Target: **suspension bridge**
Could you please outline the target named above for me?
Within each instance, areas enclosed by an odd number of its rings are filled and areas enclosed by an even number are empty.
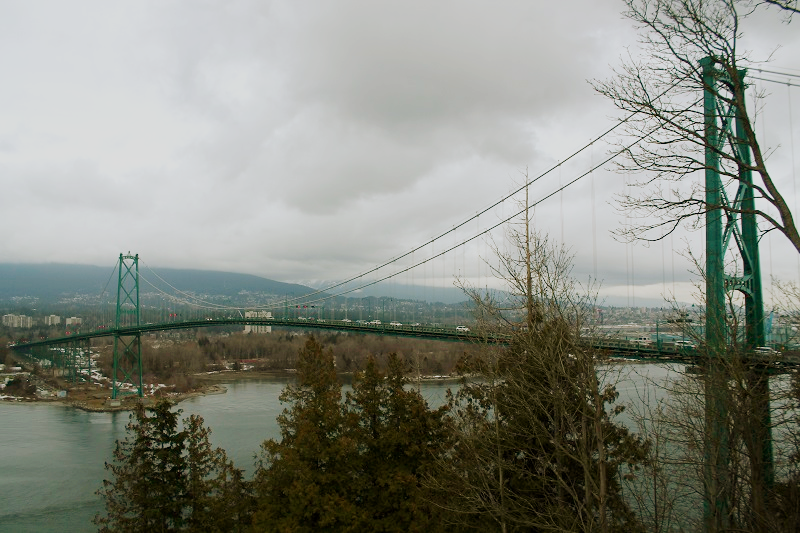
[[[763,350],[767,343],[755,200],[764,191],[752,181],[751,147],[745,141],[747,124],[733,103],[744,89],[744,70],[734,75],[717,71],[710,58],[701,62],[705,87],[702,103],[704,121],[705,173],[704,189],[705,265],[704,269],[705,299],[702,352],[684,345],[636,343],[611,338],[591,340],[593,347],[614,353],[700,363],[705,376],[706,420],[713,438],[706,442],[707,516],[724,510],[726,503],[716,485],[728,463],[725,413],[731,333],[728,321],[732,293],[743,300],[744,328],[739,341],[751,356],[745,362],[749,369],[748,388],[752,392],[751,415],[760,421],[753,458],[758,465],[754,487],[774,484],[774,463],[771,439],[769,373],[764,358],[774,362],[776,357]],[[518,209],[498,211],[498,206],[506,206],[523,190],[527,194],[532,186],[578,155],[592,149],[595,143],[626,122],[627,118],[532,180],[526,175],[524,185],[470,218],[411,250],[352,278],[300,297],[249,307],[250,312],[197,297],[167,284],[174,292],[162,291],[165,299],[193,305],[205,316],[186,318],[172,312],[166,320],[145,323],[140,299],[139,255],[119,254],[116,304],[113,321],[93,330],[60,337],[34,340],[11,346],[15,351],[42,358],[41,351],[60,352],[76,376],[87,358],[78,356],[95,338],[110,337],[114,340],[113,398],[120,394],[119,382],[138,384],[138,395],[142,394],[141,336],[146,333],[182,329],[237,325],[285,327],[396,335],[467,342],[509,343],[509,335],[484,333],[456,323],[452,325],[351,320],[334,314],[311,317],[292,316],[287,310],[319,306],[375,285],[424,272],[419,278],[426,279],[425,268],[446,270],[445,261],[453,260],[452,275],[459,280],[469,279],[459,266],[458,255],[473,254],[475,243],[522,216],[527,220],[531,209],[573,186],[640,142],[645,136],[635,139],[584,171],[575,173],[565,182],[559,177],[559,186],[541,194]],[[594,266],[597,279],[597,248],[593,205],[592,220]],[[484,273],[492,273],[492,267],[485,267]],[[146,282],[156,289],[156,280]]]
[[[518,219],[556,199],[561,201],[562,243],[564,239],[563,193],[571,187],[590,181],[594,199],[594,173],[643,139],[634,139],[597,162],[593,155],[584,168],[566,166],[593,151],[595,145],[632,117],[627,117],[542,173],[530,179],[526,176],[522,185],[460,223],[404,253],[343,281],[301,296],[272,297],[271,301],[245,306],[234,306],[178,289],[154,271],[140,278],[139,255],[121,254],[114,271],[118,276],[116,306],[106,305],[103,318],[63,337],[31,340],[12,347],[15,351],[86,342],[94,338],[113,337],[116,345],[130,337],[136,339],[143,333],[231,325],[296,327],[374,333],[462,341],[478,341],[482,339],[480,332],[460,330],[457,309],[452,320],[434,319],[422,324],[412,315],[401,322],[374,319],[353,321],[336,311],[337,302],[356,295],[370,287],[400,282],[430,286],[431,278],[445,279],[448,269],[451,277],[464,281],[463,286],[482,287],[494,267],[479,262],[467,265],[466,257],[485,257],[500,250],[487,249],[485,241],[497,238],[496,232]],[[706,155],[706,191],[718,191],[707,200],[708,205],[719,205],[721,209],[708,211],[706,218],[706,294],[710,311],[706,321],[711,326],[699,334],[707,336],[708,345],[725,345],[724,321],[725,295],[737,291],[745,295],[748,346],[757,347],[766,345],[757,225],[754,216],[744,213],[754,209],[752,179],[748,174],[741,176],[736,192],[728,193],[719,176],[720,153],[733,152],[733,159],[749,164],[750,153],[742,143],[732,141],[743,135],[734,128],[741,126],[730,107],[724,109],[724,98],[718,98],[727,85],[711,78],[704,100],[709,148]],[[612,348],[620,352],[644,356],[669,357],[679,351],[676,346],[656,339],[656,343],[620,343]],[[633,254],[626,245],[625,264],[630,290],[628,304],[635,306]],[[527,191],[538,184],[546,184],[549,188],[521,207],[516,197],[519,193]],[[594,279],[598,279],[595,212],[592,204],[592,220]],[[155,297],[163,302],[159,313],[150,302],[140,303],[141,290],[147,291],[143,299]],[[738,264],[734,273],[727,273],[723,265],[732,255]],[[669,293],[666,286],[666,259],[662,241],[663,294]],[[753,79],[772,82],[767,71],[757,71]],[[503,336],[487,339],[482,340],[505,342]],[[317,316],[299,316],[314,309]],[[563,179],[563,170],[570,171],[570,179]],[[552,187],[556,172],[559,186]],[[611,340],[604,340],[604,347],[610,347]],[[797,85],[787,80],[787,88]],[[462,318],[470,311],[462,308]],[[129,355],[135,365],[138,357]],[[674,258],[672,262],[674,291]]]
[[[351,320],[336,311],[337,302],[372,287],[400,281],[427,284],[436,272],[446,273],[452,259],[451,276],[465,281],[462,286],[471,287],[465,256],[487,257],[487,249],[480,250],[475,243],[496,238],[495,232],[532,211],[550,199],[559,198],[562,205],[562,243],[563,239],[563,193],[567,188],[590,180],[594,199],[594,172],[641,141],[641,137],[616,150],[580,170],[571,169],[571,178],[564,180],[561,173],[569,162],[593,151],[593,146],[627,121],[630,115],[545,171],[522,184],[518,188],[467,219],[406,252],[357,275],[314,292],[244,307],[228,305],[177,288],[147,266],[150,274],[140,277],[139,255],[121,254],[114,271],[118,276],[116,305],[104,318],[61,337],[31,340],[11,346],[16,352],[28,351],[44,358],[42,348],[64,345],[79,345],[101,337],[113,337],[115,373],[119,370],[128,380],[141,384],[141,379],[124,370],[123,359],[135,368],[140,367],[139,339],[142,334],[164,331],[238,325],[291,327],[474,342],[507,342],[508,336],[470,331],[459,323],[457,310],[454,320],[431,320],[423,324],[407,315],[404,323],[382,320]],[[703,103],[707,120],[706,191],[716,191],[705,201],[721,207],[706,214],[706,294],[709,310],[706,328],[695,335],[704,335],[708,345],[722,351],[725,343],[725,294],[738,291],[745,296],[747,345],[752,348],[766,345],[757,226],[754,216],[746,213],[755,209],[752,181],[748,171],[740,177],[735,193],[728,193],[720,178],[720,155],[727,150],[749,167],[750,153],[744,144],[734,140],[742,136],[741,125],[731,106],[723,109],[725,100],[719,96],[731,85],[710,75]],[[654,343],[631,343],[622,338],[597,340],[595,347],[638,357],[666,358],[691,356],[692,348],[663,341],[657,336]],[[528,190],[538,183],[550,183],[558,170],[558,186],[537,195],[532,203],[527,201]],[[139,301],[141,289],[163,302],[160,313]],[[595,215],[592,205],[592,219],[594,279],[598,279]],[[479,261],[476,286],[481,287],[481,276],[491,275],[493,267],[484,265],[482,273]],[[71,376],[77,376],[74,358],[61,359]],[[739,273],[727,273],[723,263],[733,256]],[[626,248],[627,277],[633,279],[633,257]],[[754,79],[775,83],[761,70]],[[524,191],[527,197],[523,207],[515,196]],[[317,317],[299,314],[316,310]],[[664,267],[664,290],[666,294],[666,273]],[[141,375],[141,368],[131,372]],[[462,317],[470,312],[463,308]]]

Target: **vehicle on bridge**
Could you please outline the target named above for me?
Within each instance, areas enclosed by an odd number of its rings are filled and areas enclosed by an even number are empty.
[[[777,356],[781,353],[771,347],[765,346],[754,347],[754,351],[756,355],[765,356]]]

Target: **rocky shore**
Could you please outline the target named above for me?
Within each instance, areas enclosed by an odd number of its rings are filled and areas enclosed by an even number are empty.
[[[34,376],[27,376],[31,383],[36,385],[36,392],[30,392],[22,395],[12,394],[0,394],[0,400],[9,403],[44,403],[71,407],[91,412],[111,412],[132,410],[139,401],[149,404],[161,398],[165,398],[177,403],[189,398],[211,394],[223,394],[228,391],[224,386],[217,384],[202,382],[200,386],[190,391],[178,393],[166,391],[160,388],[153,394],[145,395],[142,399],[135,395],[126,395],[115,400],[111,400],[111,391],[107,388],[100,387],[96,385],[81,385],[59,389],[41,379]]]

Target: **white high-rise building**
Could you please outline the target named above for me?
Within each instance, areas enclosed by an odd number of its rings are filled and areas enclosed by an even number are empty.
[[[20,315],[8,314],[3,316],[2,322],[4,326],[7,326],[13,328],[29,328],[33,327],[33,318],[25,315]]]

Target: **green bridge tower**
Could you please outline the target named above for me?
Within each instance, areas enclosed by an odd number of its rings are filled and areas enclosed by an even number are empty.
[[[138,387],[137,393],[139,397],[143,396],[141,345],[141,334],[138,329],[140,325],[138,253],[131,256],[130,252],[126,255],[120,254],[119,261],[119,275],[116,310],[113,361],[113,387],[112,398],[116,399],[122,394],[131,394],[131,392],[120,390],[120,377],[123,383],[129,383]],[[130,334],[120,334],[120,328],[133,328]]]
[[[762,516],[766,509],[765,499],[774,482],[774,464],[771,432],[770,397],[767,373],[747,357],[753,355],[754,348],[765,344],[763,301],[758,246],[758,235],[751,169],[751,150],[743,128],[744,83],[745,69],[730,75],[720,70],[711,57],[701,60],[704,92],[706,239],[706,341],[708,353],[705,376],[704,514],[704,530],[719,531],[730,527],[729,521],[731,488],[729,408],[731,396],[730,383],[733,371],[743,371],[750,401],[744,412],[735,415],[748,417],[745,427],[750,428],[744,440],[750,454],[751,500],[754,516]],[[728,293],[740,291],[744,297],[745,319],[743,335],[728,323]],[[720,176],[722,169],[737,187],[735,196],[731,199]],[[736,270],[733,274],[725,274],[726,255],[730,251]],[[733,239],[737,249],[728,249]]]

